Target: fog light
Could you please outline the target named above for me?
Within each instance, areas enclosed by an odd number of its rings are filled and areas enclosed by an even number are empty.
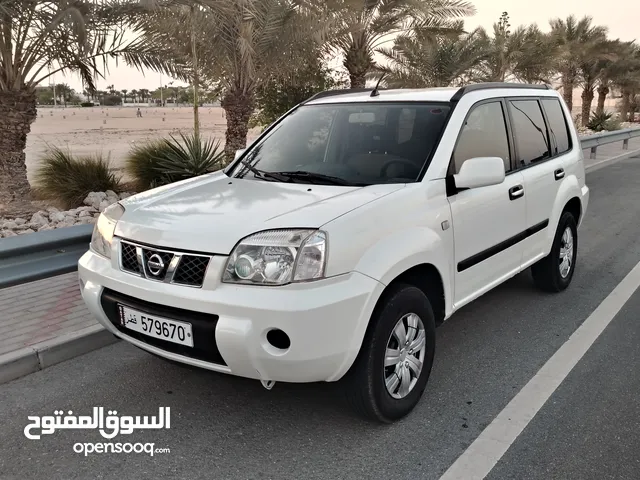
[[[274,329],[267,332],[266,337],[269,344],[278,349],[285,350],[290,347],[291,343],[289,336],[283,331],[279,329]]]

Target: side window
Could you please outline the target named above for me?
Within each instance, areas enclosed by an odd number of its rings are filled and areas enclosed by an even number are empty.
[[[516,146],[518,164],[522,166],[526,166],[532,163],[550,158],[550,152],[545,121],[539,104],[537,99],[531,99],[529,100],[521,100],[509,101],[510,111]]]
[[[544,98],[541,101],[549,123],[548,127],[551,138],[552,155],[558,155],[564,153],[570,150],[571,146],[570,138],[565,115],[559,100],[556,98]]]
[[[466,121],[459,136],[453,155],[454,159],[455,173],[459,172],[462,165],[466,160],[476,157],[498,157],[503,159],[506,173],[511,170],[511,163],[507,130],[504,112],[500,100],[495,102],[485,103],[473,108]]]

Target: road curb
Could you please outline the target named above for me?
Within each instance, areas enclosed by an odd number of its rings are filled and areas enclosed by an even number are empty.
[[[118,341],[115,336],[100,325],[94,325],[89,327],[26,347],[16,351],[0,355],[0,385],[73,358],[114,343]]]
[[[613,157],[604,159],[587,166],[585,166],[585,172],[593,172],[610,165],[629,158],[640,155],[640,149],[632,151]]]

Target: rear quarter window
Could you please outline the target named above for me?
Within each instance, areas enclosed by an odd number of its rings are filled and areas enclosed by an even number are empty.
[[[570,150],[572,146],[567,123],[565,115],[559,100],[556,98],[545,98],[541,100],[548,120],[549,133],[551,142],[552,154],[553,156],[562,154]]]

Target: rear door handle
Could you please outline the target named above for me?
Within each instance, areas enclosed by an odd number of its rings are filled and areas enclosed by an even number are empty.
[[[511,187],[509,190],[509,196],[510,200],[515,200],[523,196],[524,196],[524,189],[522,185],[518,185]]]
[[[564,169],[562,168],[560,168],[556,170],[555,169],[554,174],[555,180],[559,180],[563,178],[565,174]]]

